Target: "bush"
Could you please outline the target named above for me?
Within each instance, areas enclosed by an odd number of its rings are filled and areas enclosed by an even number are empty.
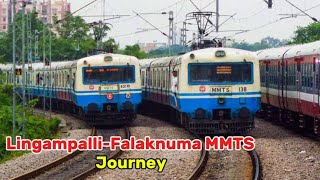
[[[8,85],[0,85],[0,99],[1,97],[0,106],[0,163],[13,157],[19,156],[24,153],[20,152],[12,152],[6,151],[6,136],[12,136],[12,128],[13,124],[12,117],[13,112],[12,111],[12,86]],[[29,111],[30,107],[33,107],[38,100],[33,100],[35,101],[30,102],[27,108],[25,128],[26,127],[25,138],[30,139],[51,139],[56,137],[60,122],[60,120],[55,118],[50,120],[48,119],[30,115]],[[22,114],[21,107],[18,106],[16,116],[16,126],[18,130],[20,125],[21,127],[22,121]],[[21,130],[17,131],[17,135],[22,136]]]

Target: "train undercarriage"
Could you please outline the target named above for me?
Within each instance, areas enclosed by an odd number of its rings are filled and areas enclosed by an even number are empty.
[[[303,114],[302,113],[294,112],[289,110],[283,109],[269,105],[265,104],[262,104],[261,109],[262,110],[258,113],[258,117],[266,120],[272,122],[282,125],[286,127],[294,129],[300,132],[311,133],[309,132],[316,134],[316,135],[320,135],[320,119],[315,117],[311,117]]]
[[[235,120],[230,120],[222,119],[218,120],[198,119],[191,119],[186,113],[182,113],[175,109],[170,106],[165,105],[149,101],[143,101],[143,110],[142,114],[149,114],[153,115],[158,116],[166,121],[177,124],[199,135],[229,135],[240,134],[244,135],[253,130],[255,126],[254,118],[250,118],[243,120],[239,119]]]
[[[71,114],[82,120],[86,121],[89,125],[94,126],[99,126],[103,127],[108,126],[124,126],[130,124],[136,117],[136,113],[132,111],[120,112],[104,112],[92,111],[85,113],[83,109],[68,101],[52,99],[51,102],[51,107],[52,111],[56,111],[61,112],[67,114]],[[37,105],[38,108],[43,108],[43,99],[41,96]],[[50,108],[49,104],[50,102],[49,98],[46,98],[45,102],[46,106],[46,110],[49,110]]]

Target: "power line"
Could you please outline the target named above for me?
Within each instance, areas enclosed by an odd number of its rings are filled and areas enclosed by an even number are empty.
[[[158,31],[160,32],[165,36],[169,38],[169,37],[166,33],[162,32],[162,31],[151,23],[140,15],[134,11],[133,10],[134,13],[146,22],[153,27]]]
[[[311,16],[307,13],[292,3],[290,1],[286,0],[288,3],[300,11],[304,14],[311,18],[313,21],[318,22],[318,20],[314,17]]]
[[[213,0],[213,1],[209,3],[209,4],[202,8],[200,9],[202,10],[206,9],[208,7],[213,4],[216,0]]]
[[[250,30],[245,30],[241,32],[236,33],[233,35],[231,36],[235,36],[236,35],[245,33],[257,30],[270,25],[278,22],[282,20],[283,19],[278,19],[274,21],[263,25]]]
[[[156,11],[154,12],[157,12],[165,10],[170,8],[178,4],[183,2],[185,0],[181,0],[171,5],[169,5],[169,6]]]
[[[119,37],[130,36],[136,34],[144,33],[154,31],[160,29],[168,28],[170,26],[168,25],[164,26],[163,26],[159,28],[155,29],[149,29],[141,31],[129,33],[119,35],[113,36],[111,37],[115,38]],[[174,25],[176,25],[184,22],[185,21],[181,21],[174,23]]]
[[[73,15],[76,13],[89,6],[96,2],[98,0],[94,0],[89,3],[83,6],[77,10],[70,14]],[[64,18],[60,20],[59,20],[56,22],[55,23],[57,24],[65,20],[65,18]]]
[[[77,10],[70,14],[72,15],[76,13],[89,6],[97,1],[98,0],[93,0],[93,1],[83,6]]]
[[[202,12],[200,8],[191,0],[188,0],[199,10],[197,11]],[[209,18],[205,16],[205,17],[209,23],[213,26],[215,26]],[[217,13],[217,12],[216,11],[216,13]]]

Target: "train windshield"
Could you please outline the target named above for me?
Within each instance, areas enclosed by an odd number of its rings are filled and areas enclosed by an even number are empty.
[[[189,82],[191,84],[220,84],[227,83],[231,84],[235,83],[252,83],[253,81],[253,64],[251,63],[207,63],[205,64],[190,64],[189,67],[189,75],[190,73]]]
[[[83,82],[85,83],[83,84],[101,84],[122,83],[130,83],[135,81],[134,66],[114,66],[110,67],[93,67],[83,68],[84,78]]]

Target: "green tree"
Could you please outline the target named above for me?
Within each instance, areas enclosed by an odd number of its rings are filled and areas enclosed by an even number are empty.
[[[119,44],[116,43],[115,40],[116,39],[110,38],[108,40],[103,42],[103,50],[108,51],[106,52],[111,52],[112,49],[113,53],[118,53],[119,49]]]
[[[256,42],[252,44],[251,43],[243,42],[240,43],[236,42],[232,44],[233,49],[234,48],[246,50],[251,51],[256,51],[269,48],[273,48],[282,46],[287,44],[288,43],[287,40],[282,40],[275,38],[269,37],[265,37],[267,38],[263,38],[260,42]]]
[[[291,42],[290,40],[290,44],[300,44],[305,43],[312,42],[320,40],[320,24],[319,22],[315,22],[305,27],[299,27],[297,31],[295,31],[295,34],[292,40]]]
[[[184,53],[190,51],[190,48],[188,47],[183,46],[179,45],[173,45],[169,47],[161,47],[157,49],[150,51],[148,54],[149,57],[162,57],[171,56],[175,56],[181,53]]]
[[[123,52],[123,54],[128,55],[134,56],[138,58],[139,59],[147,58],[147,54],[143,51],[141,51],[139,45],[136,44],[132,46],[128,45],[125,48]]]

